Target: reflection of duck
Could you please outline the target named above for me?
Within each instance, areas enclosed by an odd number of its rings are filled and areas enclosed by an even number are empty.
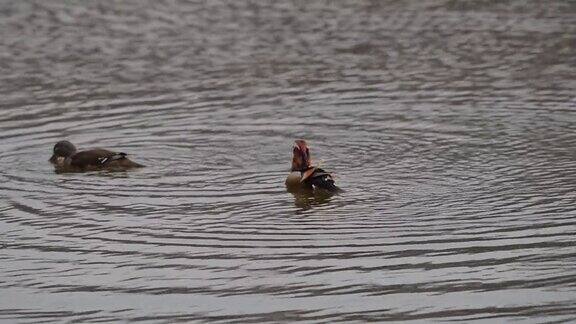
[[[78,152],[75,146],[70,141],[59,141],[54,147],[52,156],[49,161],[53,164],[58,171],[70,172],[79,171],[106,170],[124,170],[132,168],[143,167],[142,165],[132,161],[126,157],[127,153],[109,151],[104,149],[95,149]]]
[[[321,190],[305,189],[298,190],[290,190],[290,192],[294,197],[296,206],[304,210],[308,210],[316,206],[320,206],[328,203],[333,195],[331,192]]]
[[[305,140],[296,140],[293,149],[293,156],[291,172],[286,180],[286,185],[289,191],[308,189],[319,189],[334,193],[341,191],[335,184],[331,174],[318,167],[312,166],[310,151]]]

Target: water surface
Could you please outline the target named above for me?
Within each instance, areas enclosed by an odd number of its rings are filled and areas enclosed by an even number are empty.
[[[373,321],[576,322],[576,158],[576,77],[576,4],[572,1],[271,1],[123,1],[89,2],[13,0],[0,3],[0,320],[5,323],[68,322],[259,322],[263,321],[354,322]],[[110,173],[56,174],[47,162],[55,141],[68,138],[81,148],[104,147],[127,152],[149,167],[131,172]],[[282,185],[290,166],[292,140],[306,137],[316,160],[333,173],[345,193],[330,198],[292,195]]]

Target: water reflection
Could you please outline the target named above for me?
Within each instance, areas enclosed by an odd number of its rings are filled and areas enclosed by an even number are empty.
[[[308,210],[315,206],[320,206],[329,203],[331,199],[335,194],[327,191],[321,190],[316,190],[305,188],[298,189],[288,190],[293,196],[295,205],[303,210]]]

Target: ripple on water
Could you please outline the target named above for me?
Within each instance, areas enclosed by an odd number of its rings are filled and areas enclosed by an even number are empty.
[[[126,320],[155,322],[198,321],[256,322],[269,321],[477,321],[512,320],[573,322],[574,318],[574,185],[574,82],[570,74],[574,55],[574,4],[569,1],[551,2],[462,3],[442,0],[433,2],[276,3],[245,4],[216,1],[205,4],[168,1],[118,4],[50,2],[10,2],[0,12],[0,79],[5,86],[0,91],[0,289],[0,320],[85,322]],[[66,137],[81,148],[104,147],[126,152],[148,168],[125,172],[54,173],[47,161],[54,143]],[[336,196],[289,194],[284,188],[294,138],[308,139],[314,160],[334,174],[344,192]]]

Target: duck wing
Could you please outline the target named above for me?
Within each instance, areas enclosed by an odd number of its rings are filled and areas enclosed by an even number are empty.
[[[326,190],[330,192],[339,192],[343,190],[335,185],[335,182],[331,174],[320,168],[315,168],[313,172],[309,177],[309,180],[312,186]]]
[[[122,152],[116,152],[110,151],[103,149],[94,149],[76,153],[71,159],[71,165],[75,167],[83,168],[88,167],[103,167],[111,163],[111,162],[126,159],[127,154]]]

